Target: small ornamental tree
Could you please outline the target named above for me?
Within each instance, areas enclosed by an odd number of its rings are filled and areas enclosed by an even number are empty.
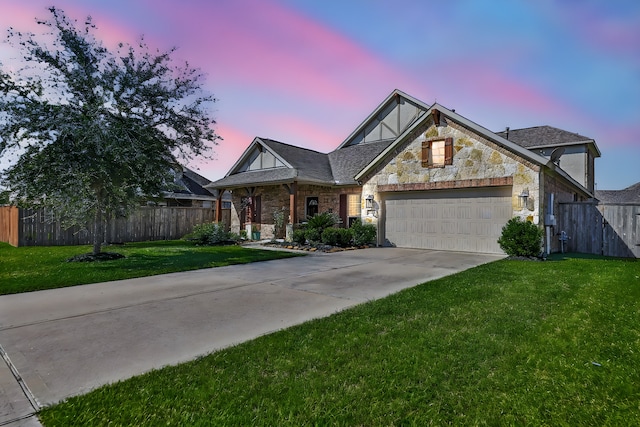
[[[536,257],[540,255],[542,243],[543,230],[529,221],[524,221],[518,217],[514,217],[508,221],[506,225],[502,228],[502,233],[498,241],[500,247],[508,256]]]
[[[107,217],[125,215],[140,203],[140,199],[159,195],[173,181],[171,170],[178,158],[188,159],[203,155],[218,138],[212,127],[215,122],[210,116],[210,105],[216,100],[203,92],[203,74],[187,65],[178,67],[173,64],[171,56],[175,49],[165,52],[151,51],[142,39],[136,47],[121,44],[115,53],[110,52],[94,36],[95,27],[90,16],[81,26],[66,16],[62,10],[52,7],[50,20],[37,22],[47,30],[42,37],[9,29],[8,42],[21,51],[24,63],[15,67],[0,68],[0,155],[11,153],[19,158],[2,176],[2,184],[9,189],[14,200],[22,205],[50,208],[66,226],[93,224],[94,254],[100,253],[103,238],[102,227]]]

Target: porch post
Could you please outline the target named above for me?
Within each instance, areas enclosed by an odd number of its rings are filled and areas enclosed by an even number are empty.
[[[296,210],[297,200],[297,183],[293,182],[290,187],[290,195],[289,199],[290,203],[290,223],[294,225],[297,221],[297,214]]]
[[[286,226],[286,235],[285,240],[291,242],[293,237],[293,226],[297,221],[296,207],[297,203],[297,184],[294,180],[294,182],[288,185],[283,183],[283,185],[289,194],[289,208],[290,212],[288,224]]]
[[[217,223],[221,223],[222,221],[222,200],[225,189],[221,188],[219,189],[218,190],[218,198],[216,202],[216,214],[215,218]]]

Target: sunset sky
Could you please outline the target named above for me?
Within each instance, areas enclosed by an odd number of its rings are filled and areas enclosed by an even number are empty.
[[[596,162],[597,189],[621,189],[640,181],[640,2],[636,0],[484,0],[437,1],[425,0],[60,0],[0,0],[0,27],[36,31],[35,18],[48,18],[47,6],[54,5],[80,21],[91,14],[107,47],[113,47],[118,41],[135,42],[142,34],[153,48],[179,47],[175,57],[202,69],[207,75],[207,87],[219,100],[215,105],[216,130],[224,139],[215,149],[215,161],[191,163],[208,179],[221,179],[256,135],[325,152],[335,149],[392,90],[397,88],[429,104],[436,102],[493,131],[544,125],[554,126],[595,139],[603,155]],[[13,54],[5,44],[0,45],[0,60],[6,65]]]

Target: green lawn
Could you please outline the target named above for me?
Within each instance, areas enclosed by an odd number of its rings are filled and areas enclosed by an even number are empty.
[[[640,263],[636,260],[561,258],[548,262],[499,261],[412,288],[383,299],[260,338],[177,367],[170,367],[99,389],[40,412],[44,426],[71,425],[99,426],[158,425],[263,425],[267,426],[348,425],[384,426],[403,425],[537,425],[560,426],[593,425],[640,425]]]
[[[98,262],[66,262],[71,256],[91,252],[91,246],[13,247],[5,243],[0,243],[0,295],[123,279],[213,267],[290,257],[296,255],[292,253],[251,249],[238,246],[198,246],[186,241],[156,241],[154,242],[128,243],[122,246],[107,246],[103,250],[122,253],[126,258],[118,260]]]

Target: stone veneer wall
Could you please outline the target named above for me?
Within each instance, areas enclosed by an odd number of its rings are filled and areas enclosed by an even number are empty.
[[[451,121],[437,128],[430,119],[424,125],[416,129],[403,145],[396,148],[393,159],[379,165],[366,179],[363,189],[363,195],[372,194],[377,202],[383,200],[384,194],[382,190],[391,188],[390,184],[399,184],[398,188],[411,188],[410,184],[423,183],[433,183],[436,188],[455,188],[457,183],[473,186],[473,182],[486,182],[487,178],[494,182],[500,182],[502,178],[511,178],[513,215],[528,219],[537,225],[541,222],[540,170],[539,166],[519,157],[515,154]],[[453,164],[444,167],[430,168],[421,167],[422,141],[445,138],[453,137]],[[376,203],[377,211],[366,216],[365,221],[376,223],[381,215],[380,203]],[[519,207],[518,195],[525,189],[529,192],[527,207]]]

